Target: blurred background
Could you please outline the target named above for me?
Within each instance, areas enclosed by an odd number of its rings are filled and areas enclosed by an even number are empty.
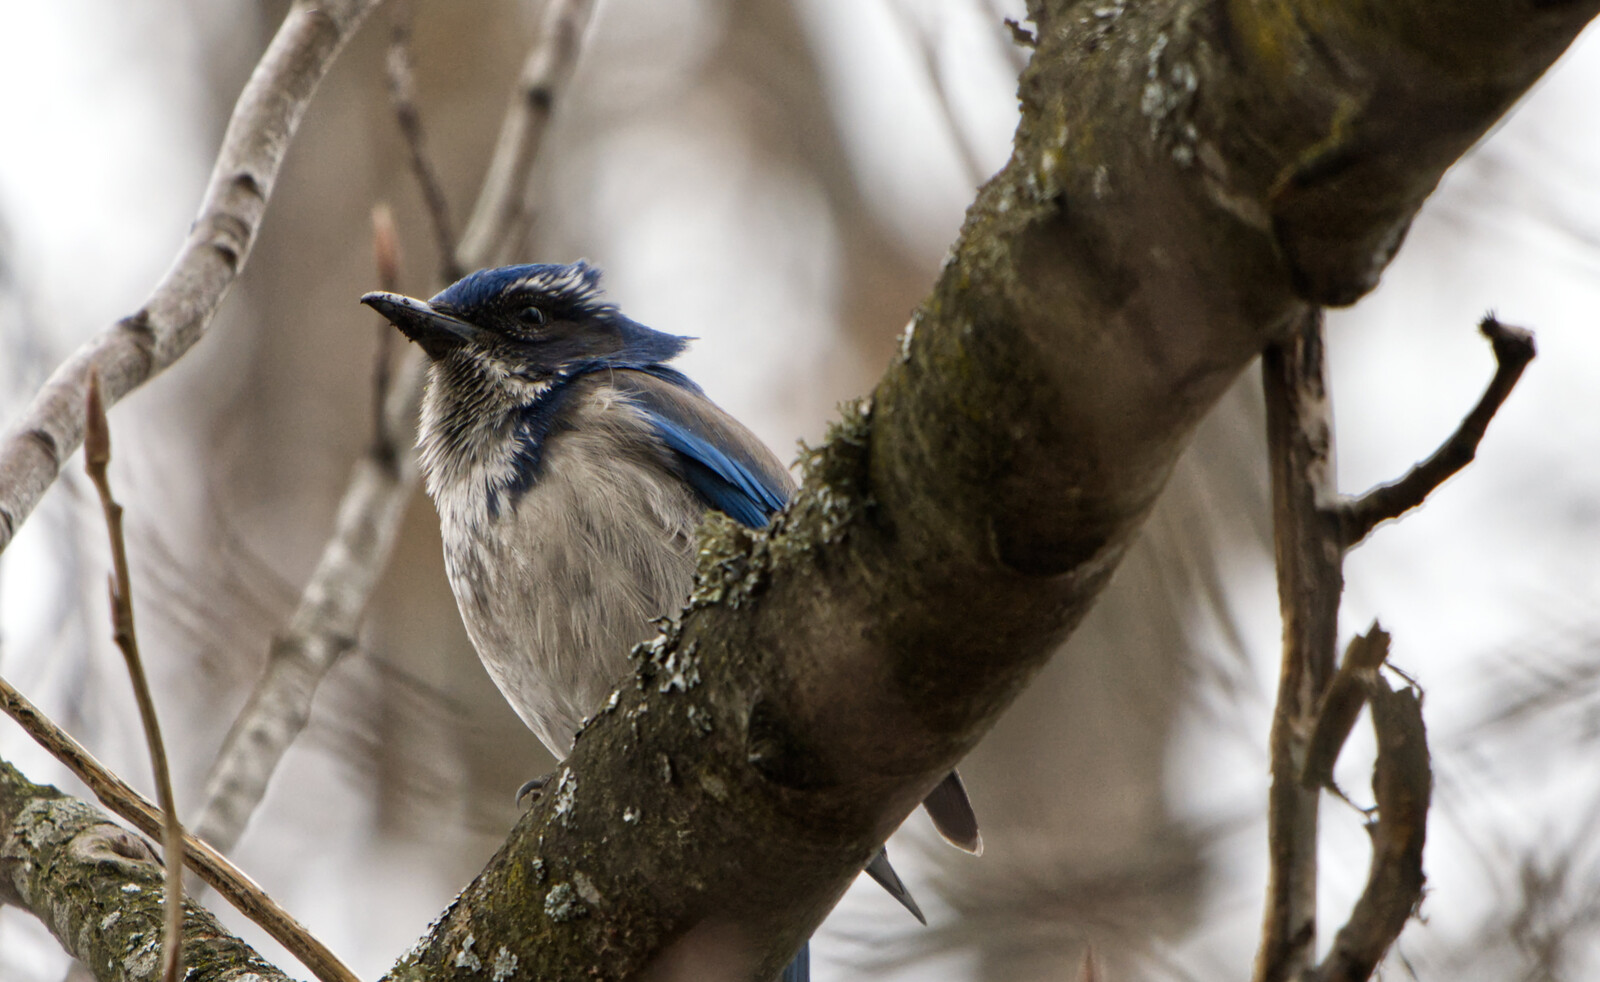
[[[1393,660],[1424,686],[1437,786],[1426,857],[1430,894],[1388,961],[1386,978],[1579,980],[1600,974],[1600,345],[1600,129],[1593,125],[1600,42],[1591,30],[1510,119],[1447,176],[1376,293],[1329,323],[1342,487],[1351,493],[1395,477],[1438,445],[1477,398],[1494,364],[1473,326],[1486,310],[1537,331],[1540,353],[1467,472],[1349,557],[1345,636],[1379,617],[1395,637]],[[602,0],[540,161],[537,221],[522,260],[594,260],[615,299],[638,321],[699,339],[682,366],[788,460],[798,439],[817,441],[837,402],[867,392],[937,270],[976,187],[1006,160],[1023,57],[1001,19],[1023,14],[1017,0]],[[876,890],[852,889],[812,946],[817,979],[1068,980],[1091,942],[1109,980],[1247,978],[1264,891],[1265,746],[1278,642],[1259,393],[1252,371],[1209,418],[1133,552],[1089,621],[962,767],[985,830],[987,854],[976,860],[939,846],[919,813],[890,845],[933,925],[920,929]],[[177,367],[115,409],[112,479],[127,507],[142,640],[174,760],[179,806],[196,807],[207,769],[332,527],[333,509],[369,433],[373,353],[382,329],[355,298],[374,286],[369,210],[381,200],[395,209],[406,253],[403,290],[429,295],[438,263],[384,85],[392,4],[369,21],[325,82],[291,151],[253,257],[207,336]],[[0,412],[12,420],[50,369],[84,339],[140,304],[183,240],[234,97],[288,4],[58,0],[0,4],[0,292]],[[434,510],[419,492],[357,649],[342,658],[233,857],[365,977],[378,977],[484,863],[514,821],[513,789],[551,764],[492,688],[465,638],[442,573]],[[139,722],[107,624],[104,528],[77,459],[0,560],[0,671],[131,782],[150,790]],[[414,57],[427,136],[458,226],[470,207],[541,4],[508,0],[434,0],[415,4]],[[1369,855],[1359,812],[1328,797],[1323,809],[1321,916],[1329,937],[1363,885]],[[58,982],[71,966],[39,924],[9,908],[0,912],[0,981]],[[10,723],[0,720],[0,754],[35,778],[82,790]],[[1370,801],[1371,738],[1360,728],[1336,776],[1357,801]],[[282,952],[213,896],[213,908],[275,960]]]

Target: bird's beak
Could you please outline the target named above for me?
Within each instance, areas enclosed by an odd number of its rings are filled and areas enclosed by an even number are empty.
[[[483,334],[481,329],[465,321],[434,309],[428,302],[392,293],[378,291],[365,294],[361,299],[362,303],[375,309],[412,340],[421,345],[431,358],[438,359]]]

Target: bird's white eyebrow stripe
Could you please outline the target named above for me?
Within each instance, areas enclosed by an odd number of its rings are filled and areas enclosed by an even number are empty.
[[[580,302],[586,302],[599,296],[601,292],[596,283],[581,270],[569,269],[557,278],[543,275],[531,275],[514,281],[504,288],[503,295],[509,295],[528,290],[541,293],[560,293]]]

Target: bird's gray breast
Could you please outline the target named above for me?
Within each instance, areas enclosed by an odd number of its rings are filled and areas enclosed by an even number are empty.
[[[470,636],[492,678],[520,716],[558,758],[565,756],[583,719],[597,711],[627,671],[627,652],[655,631],[651,620],[678,611],[692,585],[695,533],[703,510],[689,489],[668,471],[664,451],[631,405],[603,388],[587,391],[566,410],[573,415],[546,440],[537,480],[521,495],[491,512],[483,506],[441,510],[447,572]]]

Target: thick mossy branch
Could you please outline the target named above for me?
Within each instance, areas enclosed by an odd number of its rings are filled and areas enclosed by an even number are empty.
[[[33,784],[8,764],[0,760],[0,900],[25,908],[40,918],[67,951],[90,968],[101,982],[142,982],[159,976],[164,902],[163,871],[146,841],[114,824],[94,807],[62,794],[54,788]],[[259,957],[249,946],[226,932],[209,912],[186,901],[183,939],[185,978],[191,982],[255,977],[260,982],[288,982],[287,977]]]
[[[1389,4],[1224,0],[1089,4],[1034,0],[1038,47],[1021,83],[1022,114],[1012,161],[978,195],[951,256],[882,383],[809,460],[806,484],[789,511],[760,533],[719,524],[705,536],[698,589],[684,618],[638,658],[639,672],[585,731],[561,773],[500,854],[395,975],[471,979],[498,967],[541,978],[628,978],[653,965],[665,977],[765,978],[775,974],[885,837],[979,737],[1089,608],[1154,500],[1196,421],[1269,341],[1284,337],[1312,301],[1347,301],[1369,288],[1439,175],[1555,58],[1600,4],[1412,0]]]

